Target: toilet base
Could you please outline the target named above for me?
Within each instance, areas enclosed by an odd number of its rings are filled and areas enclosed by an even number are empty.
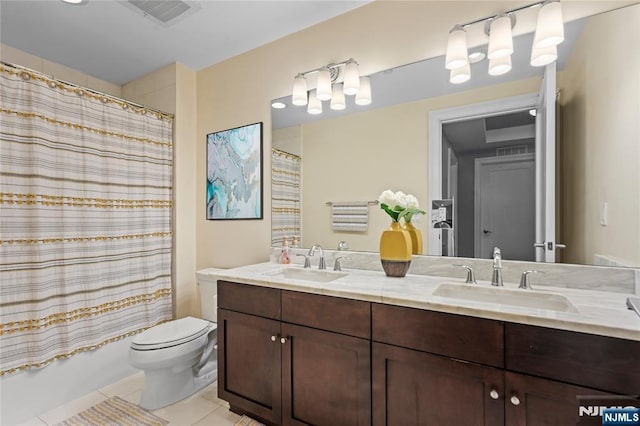
[[[139,405],[143,408],[149,410],[155,410],[172,404],[188,397],[214,382],[217,378],[217,360],[210,360],[201,370],[198,376],[194,376],[193,369],[188,369],[178,372],[167,370],[146,370],[144,387]]]

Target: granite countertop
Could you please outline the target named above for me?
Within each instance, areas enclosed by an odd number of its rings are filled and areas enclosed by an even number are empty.
[[[567,312],[537,307],[528,307],[496,303],[489,296],[487,301],[470,300],[454,297],[441,297],[433,294],[441,283],[447,283],[450,289],[464,291],[465,286],[472,286],[459,279],[426,275],[407,274],[404,278],[387,277],[384,272],[352,269],[344,269],[345,275],[329,282],[322,282],[285,278],[281,272],[285,269],[303,269],[300,265],[285,265],[267,262],[225,270],[198,271],[199,273],[212,275],[219,279],[260,286],[395,305],[484,318],[553,328],[640,341],[640,317],[626,307],[626,299],[630,294],[590,290],[574,289],[545,286],[543,290],[520,290],[518,284],[505,282],[504,288],[491,287],[488,281],[478,281],[477,286],[490,293],[505,290],[509,293],[528,292],[539,294],[542,298],[566,298],[576,310]],[[331,270],[322,271],[327,278],[337,273]]]

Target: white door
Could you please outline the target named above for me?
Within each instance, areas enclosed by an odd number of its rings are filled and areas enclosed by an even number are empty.
[[[555,202],[556,175],[555,171],[556,163],[556,66],[555,62],[546,66],[538,98],[538,103],[536,119],[536,203],[535,210],[536,214],[535,227],[535,260],[539,262],[548,262],[555,263],[556,240],[555,213],[556,209]]]
[[[533,261],[535,257],[533,245],[534,241],[535,203],[535,158],[533,154],[524,154],[511,156],[479,158],[475,160],[475,209],[474,258],[492,258],[493,248],[497,246],[501,249],[504,259],[527,261]]]

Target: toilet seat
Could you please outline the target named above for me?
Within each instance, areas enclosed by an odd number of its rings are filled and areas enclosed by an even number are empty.
[[[162,349],[183,344],[197,339],[210,331],[213,324],[201,319],[190,317],[187,317],[171,321],[148,329],[136,336],[131,343],[131,349],[145,351]]]

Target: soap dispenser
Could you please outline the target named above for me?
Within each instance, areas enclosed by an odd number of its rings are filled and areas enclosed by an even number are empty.
[[[283,264],[288,264],[290,263],[289,250],[289,244],[288,239],[286,236],[283,241],[281,250],[280,263]]]

